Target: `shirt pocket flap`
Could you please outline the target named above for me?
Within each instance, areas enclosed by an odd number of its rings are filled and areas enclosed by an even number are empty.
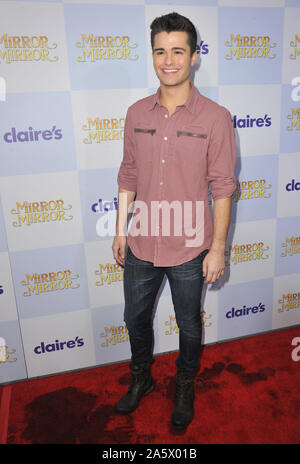
[[[141,122],[137,124],[136,125],[134,128],[134,132],[138,134],[148,134],[153,135],[156,133],[156,129],[155,129],[152,124],[151,126],[148,122],[146,123]]]
[[[190,137],[200,139],[206,139],[207,137],[207,133],[206,129],[200,126],[185,126],[181,128],[183,129],[178,130],[177,133],[177,137]]]

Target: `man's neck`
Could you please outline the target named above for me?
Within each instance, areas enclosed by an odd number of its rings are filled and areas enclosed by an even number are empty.
[[[177,106],[184,105],[188,99],[192,88],[190,82],[186,81],[184,85],[178,86],[168,86],[160,85],[160,103],[168,109],[170,116],[174,112]]]

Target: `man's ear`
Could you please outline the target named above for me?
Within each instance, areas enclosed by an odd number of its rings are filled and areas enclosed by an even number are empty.
[[[197,60],[197,56],[198,57],[196,50],[192,55],[191,60],[191,66],[194,66]]]

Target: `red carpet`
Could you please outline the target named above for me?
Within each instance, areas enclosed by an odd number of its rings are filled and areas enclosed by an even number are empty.
[[[1,387],[2,400],[0,412],[1,436],[10,444],[45,444],[49,443],[74,444],[98,443],[103,444],[213,444],[300,444],[300,363],[292,360],[292,338],[300,336],[300,326],[204,347],[201,362],[201,367],[196,381],[195,418],[186,431],[174,431],[169,424],[173,401],[176,352],[155,357],[152,370],[156,385],[155,391],[143,399],[138,410],[127,416],[115,415],[113,406],[127,390],[129,381],[128,362],[32,380],[28,380]],[[9,417],[6,431],[5,415]]]

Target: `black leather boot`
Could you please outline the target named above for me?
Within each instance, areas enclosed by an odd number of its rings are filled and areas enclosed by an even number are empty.
[[[185,428],[192,421],[194,414],[193,401],[194,403],[194,377],[185,377],[180,374],[178,374],[176,378],[176,389],[174,401],[174,406],[171,419],[172,425],[176,428]]]
[[[120,414],[128,414],[132,412],[137,408],[142,397],[148,394],[153,390],[154,386],[153,380],[151,375],[150,368],[145,369],[138,366],[130,366],[131,374],[132,374],[131,383],[127,393],[119,400],[115,407],[115,411]]]

